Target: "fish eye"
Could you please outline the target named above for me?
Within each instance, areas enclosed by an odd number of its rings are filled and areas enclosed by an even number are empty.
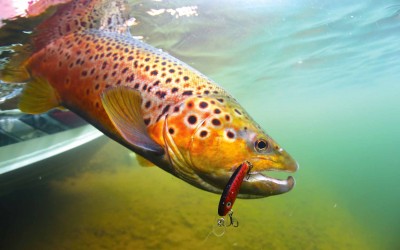
[[[227,202],[226,205],[227,208],[231,207],[231,202]]]
[[[255,143],[255,149],[259,152],[263,152],[267,150],[269,146],[268,142],[264,139],[258,139]]]

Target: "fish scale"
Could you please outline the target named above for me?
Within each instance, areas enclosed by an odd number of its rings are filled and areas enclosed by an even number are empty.
[[[53,15],[44,20],[37,28],[29,43],[23,46],[31,53],[24,53],[11,59],[9,64],[1,73],[3,80],[16,81],[23,79],[28,82],[22,94],[19,106],[22,111],[29,113],[41,113],[60,106],[69,109],[79,115],[106,135],[168,172],[196,187],[220,194],[237,166],[247,160],[253,166],[250,179],[243,181],[238,197],[247,198],[257,198],[289,192],[294,187],[294,179],[290,176],[285,180],[274,179],[262,174],[266,170],[296,171],[298,166],[291,156],[266,134],[231,95],[213,81],[186,64],[166,53],[134,38],[127,32],[123,1],[97,0],[74,0],[57,8]],[[25,61],[20,60],[26,55]]]

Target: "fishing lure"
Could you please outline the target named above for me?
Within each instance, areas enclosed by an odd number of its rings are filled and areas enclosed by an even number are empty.
[[[232,208],[240,189],[240,187],[243,181],[245,176],[250,172],[252,166],[250,162],[246,161],[245,161],[237,168],[229,180],[221,196],[220,203],[219,201],[218,213],[220,216],[224,216],[229,212],[230,212]],[[232,216],[229,217],[232,218]]]
[[[215,236],[220,237],[224,235],[226,227],[232,226],[234,227],[238,227],[239,223],[237,219],[233,217],[233,212],[232,208],[235,201],[239,192],[241,185],[246,175],[248,175],[252,167],[251,162],[245,161],[237,168],[230,178],[221,196],[218,208],[218,212],[219,216],[224,216],[217,219],[216,224],[206,238],[207,239],[212,232]],[[228,214],[228,221],[225,221],[226,218],[223,217]]]

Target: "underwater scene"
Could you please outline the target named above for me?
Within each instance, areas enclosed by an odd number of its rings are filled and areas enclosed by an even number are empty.
[[[233,96],[257,123],[299,163],[299,169],[294,173],[268,172],[269,176],[280,179],[293,176],[296,183],[292,190],[284,194],[258,199],[237,199],[233,208],[237,226],[221,227],[217,225],[220,194],[210,193],[195,187],[155,166],[141,166],[134,152],[105,136],[100,136],[80,146],[6,174],[0,173],[0,249],[400,249],[400,186],[397,181],[400,176],[399,140],[400,135],[400,2],[395,0],[371,1],[258,0],[138,1],[129,0],[127,9],[134,20],[130,30],[133,36],[179,59],[213,80]],[[9,85],[1,81],[0,103],[12,93],[13,98],[19,95],[21,85]],[[3,55],[0,64],[5,64],[9,47],[2,47],[0,51]],[[6,130],[5,116],[0,116],[0,132]],[[16,109],[17,105],[13,102],[0,109]],[[60,116],[53,110],[45,116]],[[0,147],[0,155],[11,154]],[[12,9],[11,2],[0,1]],[[62,125],[65,130],[75,127],[75,123],[69,127]],[[32,23],[26,23],[27,30],[32,28]]]

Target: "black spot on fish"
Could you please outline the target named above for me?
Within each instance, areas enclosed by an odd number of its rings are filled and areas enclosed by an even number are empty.
[[[214,110],[215,115],[216,114],[220,114],[221,113],[220,108],[219,110],[218,108]]]
[[[229,115],[225,115],[225,119],[226,121],[230,121],[230,116]]]
[[[175,87],[171,89],[171,93],[174,93],[178,91],[179,89],[176,87]]]
[[[191,123],[192,125],[196,123],[197,121],[197,117],[193,115],[192,115],[188,117],[188,121],[190,125]]]
[[[213,125],[217,126],[221,125],[221,123],[219,119],[213,119],[212,122]]]
[[[158,117],[156,121],[157,123],[161,117],[166,113],[167,113],[170,107],[170,105],[166,105],[163,109],[162,112]]]
[[[157,70],[153,70],[153,72],[152,70],[150,74],[155,76],[159,73],[158,72]]]
[[[162,99],[166,96],[166,92],[164,91],[156,91],[158,92],[154,93]]]
[[[184,81],[188,81],[189,79],[189,77],[188,76],[184,76],[183,79]]]
[[[242,113],[238,110],[235,108],[234,110],[238,115],[242,115]]]
[[[207,136],[208,132],[204,130],[200,132],[200,137],[202,137],[203,138]]]
[[[146,118],[145,120],[144,118],[144,122],[146,126],[150,124],[151,119],[150,118]]]
[[[199,107],[203,109],[206,108],[207,108],[208,104],[207,102],[202,101],[201,103],[200,101]]]
[[[236,136],[235,135],[232,131],[228,131],[227,133],[227,137],[231,139],[232,139]]]
[[[134,80],[135,75],[133,74],[132,74],[126,78],[126,82],[133,82]]]
[[[189,96],[193,94],[193,91],[192,90],[188,90],[186,91],[185,91],[181,94],[184,95],[188,95]]]

